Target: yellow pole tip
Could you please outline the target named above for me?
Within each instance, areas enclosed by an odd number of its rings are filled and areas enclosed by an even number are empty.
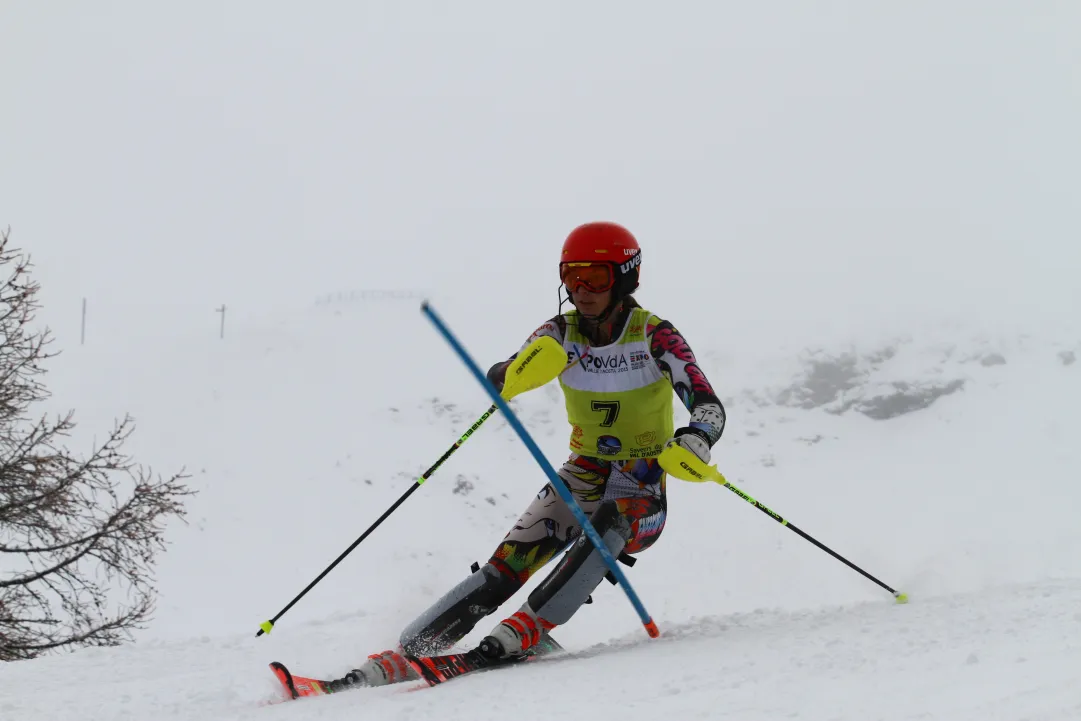
[[[907,594],[903,593],[899,593],[895,596],[897,604],[907,604],[909,600]]]
[[[269,634],[272,630],[274,623],[268,621],[261,624],[260,623],[260,627],[264,633]]]

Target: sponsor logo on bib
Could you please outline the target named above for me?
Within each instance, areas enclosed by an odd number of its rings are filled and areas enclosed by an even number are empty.
[[[613,436],[606,435],[598,437],[597,446],[597,451],[600,455],[613,456],[618,454],[622,449],[622,444],[620,440]]]

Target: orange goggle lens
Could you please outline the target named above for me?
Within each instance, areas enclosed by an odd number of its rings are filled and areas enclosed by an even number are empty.
[[[596,263],[582,262],[580,263],[565,263],[560,265],[560,273],[563,284],[572,292],[582,285],[590,292],[600,293],[612,288],[615,280],[611,265],[604,263]]]

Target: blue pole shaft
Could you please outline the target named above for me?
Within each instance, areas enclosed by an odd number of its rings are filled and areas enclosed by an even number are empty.
[[[617,579],[640,618],[650,638],[659,636],[659,631],[625,575],[601,538],[564,483],[509,406],[454,335],[426,301],[422,305],[422,311],[432,322],[496,404],[549,478],[553,487],[570,509],[586,535],[593,544],[609,569]]]

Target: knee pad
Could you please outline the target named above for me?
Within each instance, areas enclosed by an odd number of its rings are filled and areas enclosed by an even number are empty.
[[[405,628],[400,637],[400,643],[407,653],[415,655],[433,655],[446,650],[470,632],[479,620],[492,613],[521,587],[521,582],[500,572],[490,564],[486,564],[454,587]]]

